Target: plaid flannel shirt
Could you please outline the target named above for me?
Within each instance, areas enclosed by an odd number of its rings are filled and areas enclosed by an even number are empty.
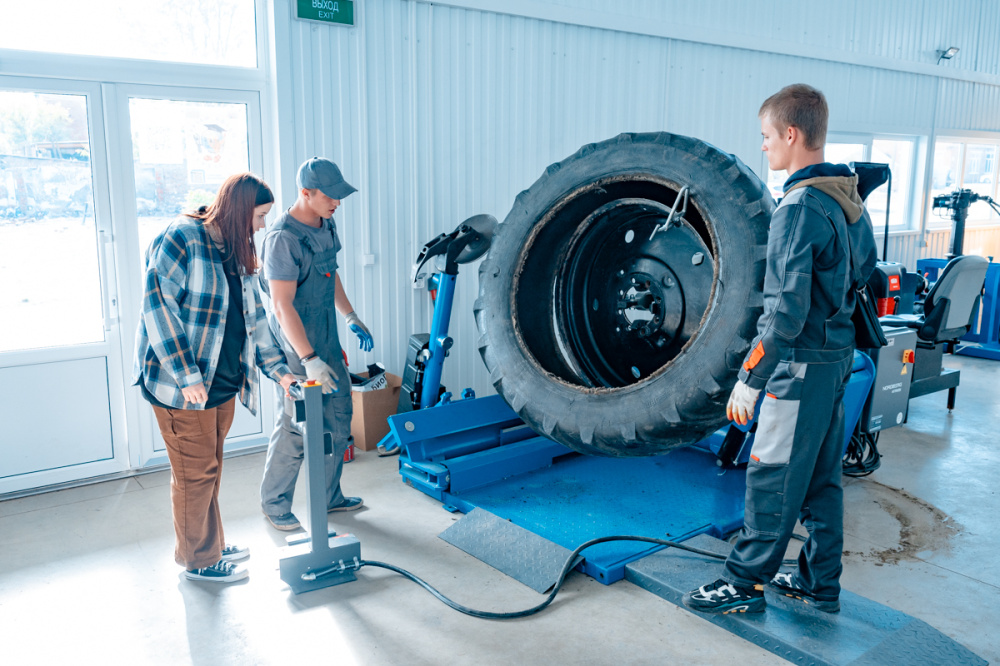
[[[204,404],[187,404],[180,389],[202,383],[210,390],[221,351],[229,302],[229,289],[221,257],[200,220],[181,215],[151,242],[146,254],[145,286],[136,338],[136,355],[132,375],[133,385],[142,381],[151,394],[164,404],[175,408],[204,409]],[[258,374],[251,369],[251,359],[263,372],[276,381],[289,372],[284,355],[273,339],[253,276],[241,276],[247,340],[241,355],[243,379],[239,392],[240,401],[255,415],[259,398]]]

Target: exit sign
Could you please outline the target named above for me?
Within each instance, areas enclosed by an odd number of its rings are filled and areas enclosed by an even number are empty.
[[[297,17],[301,19],[348,25],[354,26],[354,2],[350,0],[297,0]]]

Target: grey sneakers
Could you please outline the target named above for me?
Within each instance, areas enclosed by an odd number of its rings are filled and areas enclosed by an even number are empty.
[[[276,516],[265,514],[266,517],[273,527],[279,530],[285,531],[289,531],[297,529],[301,526],[300,521],[296,518],[294,514],[289,512],[290,513],[281,514]]]

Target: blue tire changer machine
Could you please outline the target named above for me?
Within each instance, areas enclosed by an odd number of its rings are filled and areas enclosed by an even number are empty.
[[[498,395],[476,399],[470,388],[455,402],[441,384],[444,360],[453,344],[448,331],[459,265],[478,259],[488,250],[497,222],[491,215],[470,217],[450,234],[441,234],[423,247],[414,268],[414,282],[433,259],[439,270],[429,278],[429,288],[436,293],[430,334],[414,335],[410,340],[398,414],[389,418],[390,432],[378,445],[380,455],[399,454],[399,470],[404,482],[441,502],[446,509],[468,514],[439,537],[542,593],[552,589],[549,599],[525,614],[545,607],[563,581],[556,573],[571,566],[607,585],[623,578],[679,605],[681,592],[709,578],[719,564],[661,549],[666,546],[627,540],[599,543],[574,559],[576,545],[608,535],[635,534],[681,542],[725,553],[724,539],[743,526],[745,475],[731,468],[748,461],[756,418],[745,428],[730,423],[703,441],[658,457],[607,459],[583,455],[534,433]],[[959,657],[950,663],[986,663],[925,623],[846,591],[841,594],[845,609],[834,622],[801,612],[789,602],[776,601],[766,628],[754,618],[723,616],[707,619],[784,657],[826,664],[846,663],[855,656],[875,658],[885,652],[919,654],[925,663],[940,663],[941,653]],[[305,421],[305,465],[308,488],[307,535],[290,537],[280,561],[280,575],[295,594],[355,580],[355,571],[369,564],[411,575],[387,564],[361,561],[360,543],[353,535],[329,533],[326,515],[323,456],[329,447],[322,423],[321,386],[295,387],[296,421]],[[906,414],[916,335],[912,328],[887,329],[889,345],[868,355],[856,350],[854,371],[845,391],[846,421],[845,452],[852,439],[903,423]]]

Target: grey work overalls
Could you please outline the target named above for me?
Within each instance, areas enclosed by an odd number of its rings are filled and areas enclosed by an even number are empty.
[[[747,498],[744,527],[735,542],[723,576],[726,581],[744,587],[769,581],[779,570],[797,519],[810,534],[800,551],[793,580],[822,602],[839,599],[843,543],[843,492],[841,482],[845,437],[845,408],[843,402],[846,384],[853,367],[853,348],[843,350],[837,344],[829,351],[809,351],[801,354],[803,362],[780,360],[767,382],[747,471]],[[825,294],[846,294],[837,314],[853,310],[847,222],[841,206],[826,193],[808,188],[785,198],[781,205],[798,202],[809,192],[822,209],[809,208],[809,223],[798,228],[819,240],[818,225],[831,224],[834,241],[822,248],[813,264],[823,268],[812,271],[810,282],[826,281]],[[828,332],[832,315],[820,309],[817,314]],[[840,331],[838,340],[853,343],[853,332]]]
[[[337,328],[335,300],[336,255],[341,246],[334,227],[331,231],[334,239],[333,247],[317,253],[312,243],[300,230],[280,219],[268,233],[290,233],[300,241],[303,251],[302,267],[293,305],[302,321],[308,340],[317,354],[338,376],[338,392],[323,395],[324,415],[324,430],[332,434],[333,452],[325,457],[328,508],[336,506],[345,500],[340,485],[344,455],[351,441],[352,400],[350,380],[345,366]],[[291,401],[280,386],[276,386],[276,423],[270,439],[261,490],[262,509],[265,514],[274,516],[291,512],[296,479],[303,460],[303,434],[300,425],[293,422]],[[298,377],[306,377],[298,356],[281,331],[272,311],[268,317],[271,328],[287,358],[290,371]]]

